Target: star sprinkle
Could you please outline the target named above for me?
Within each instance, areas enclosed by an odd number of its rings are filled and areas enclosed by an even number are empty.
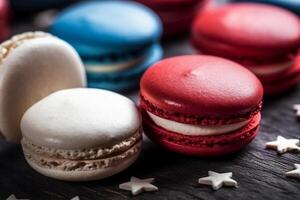
[[[288,172],[287,171],[286,176],[290,177],[294,177],[300,179],[300,164],[294,164],[294,165],[296,169]]]
[[[71,199],[72,200],[80,200],[79,196],[76,196]]]
[[[299,119],[300,117],[300,104],[296,104],[294,105],[293,106],[293,110],[297,111],[296,112],[296,115]]]
[[[300,151],[300,147],[298,146],[300,142],[299,139],[287,139],[281,136],[278,136],[276,141],[267,142],[266,144],[266,148],[270,149],[274,149],[278,151],[277,152],[281,154],[292,151]]]
[[[6,200],[30,200],[28,199],[17,199],[14,194],[10,195]]]
[[[135,177],[131,177],[130,182],[127,182],[119,185],[119,188],[123,190],[131,191],[132,195],[137,195],[145,191],[146,192],[158,191],[158,188],[150,183],[153,183],[155,179],[153,178],[144,179],[140,179]]]
[[[232,177],[232,172],[224,173],[219,173],[211,171],[209,171],[208,174],[209,175],[208,177],[200,178],[198,181],[199,184],[210,185],[211,185],[214,190],[218,190],[219,189],[223,186],[232,186],[237,187],[238,183],[230,177]]]

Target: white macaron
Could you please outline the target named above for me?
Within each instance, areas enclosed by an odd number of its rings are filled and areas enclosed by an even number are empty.
[[[97,89],[69,89],[56,92],[38,102],[28,109],[21,120],[21,129],[23,134],[22,145],[27,162],[37,171],[47,176],[61,180],[74,181],[84,181],[100,179],[113,175],[123,170],[129,166],[137,159],[141,149],[142,139],[141,116],[134,102],[123,96],[113,92]]]
[[[27,32],[13,37],[0,45],[0,131],[0,135],[4,136],[8,141],[19,142],[21,138],[20,125],[21,118],[26,110],[35,103],[45,97],[54,92],[62,89],[82,87],[86,87],[85,72],[81,61],[75,50],[67,43],[49,34],[41,32]]]

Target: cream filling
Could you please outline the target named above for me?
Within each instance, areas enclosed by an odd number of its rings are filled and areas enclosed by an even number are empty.
[[[85,63],[86,71],[88,72],[99,73],[103,73],[112,72],[121,71],[131,67],[135,65],[140,62],[143,58],[143,56],[139,57],[141,58],[136,58],[128,61],[112,64],[97,64]]]
[[[25,157],[28,162],[31,162],[43,168],[56,170],[67,171],[87,171],[107,168],[110,167],[117,165],[122,161],[125,159],[128,159],[133,156],[138,154],[141,150],[142,142],[140,141],[126,151],[114,156],[106,158],[101,159],[89,160],[76,160],[58,159],[44,156],[36,154],[31,154],[33,153],[29,150],[23,147]]]
[[[293,62],[291,61],[284,61],[286,62],[277,63],[267,64],[257,65],[253,67],[248,67],[249,69],[257,75],[268,75],[278,73],[287,69],[293,65]]]
[[[167,130],[185,135],[194,136],[199,136],[218,135],[228,133],[241,128],[246,125],[249,121],[249,120],[244,121],[228,125],[210,126],[202,126],[187,124],[165,119],[157,116],[147,111],[148,114],[155,124]]]
[[[14,36],[10,39],[3,42],[0,46],[0,63],[4,63],[3,62],[11,51],[19,46],[28,40],[34,39],[37,38],[48,37],[53,35],[44,32],[38,31],[35,32],[27,32]]]
[[[133,146],[137,143],[142,139],[142,129],[139,129],[134,135],[127,139],[119,143],[107,148],[95,148],[85,149],[73,150],[57,149],[46,147],[39,146],[34,144],[28,139],[24,136],[21,142],[23,149],[27,149],[31,154],[42,155],[48,157],[52,157],[57,159],[80,160],[97,159],[109,157],[111,156],[119,153],[125,151]]]

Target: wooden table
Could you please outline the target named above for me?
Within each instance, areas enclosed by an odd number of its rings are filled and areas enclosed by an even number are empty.
[[[260,134],[252,143],[243,150],[230,156],[215,158],[209,158],[187,157],[164,151],[145,138],[144,147],[140,157],[136,163],[123,172],[110,178],[103,180],[91,182],[71,183],[54,180],[43,176],[31,169],[24,159],[20,145],[10,144],[4,141],[0,141],[0,200],[6,199],[9,195],[14,194],[19,198],[24,198],[34,200],[66,200],[78,195],[81,200],[107,200],[130,199],[148,200],[152,199],[161,200],[174,200],[231,199],[256,200],[260,199],[281,200],[295,200],[300,199],[300,180],[285,177],[285,172],[292,170],[294,163],[300,163],[300,154],[287,154],[280,156],[274,151],[265,150],[265,142],[275,140],[278,134],[288,138],[299,138],[300,132],[300,122],[298,122],[292,109],[292,105],[300,102],[300,88],[299,88],[281,97],[269,99],[264,101]],[[233,178],[239,182],[239,188],[225,188],[215,191],[208,187],[197,185],[197,178],[207,176],[208,169],[219,172],[233,172]],[[159,187],[159,191],[152,193],[144,193],[133,198],[130,193],[119,189],[118,184],[129,181],[131,176],[136,176],[140,178],[156,178],[155,185]],[[166,57],[177,55],[194,53],[188,39],[182,39],[164,44]],[[17,27],[15,32],[29,28]],[[138,95],[135,93],[128,95],[134,98]]]

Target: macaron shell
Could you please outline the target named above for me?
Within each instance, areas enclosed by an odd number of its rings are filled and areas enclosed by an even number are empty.
[[[40,38],[28,40],[15,49],[12,50],[1,65],[0,72],[0,89],[1,93],[0,98],[0,129],[5,138],[10,141],[19,142],[21,138],[20,124],[21,118],[26,110],[32,105],[49,94],[62,89],[78,87],[85,87],[86,84],[84,68],[82,63],[78,55],[72,47],[63,41],[53,37],[47,37],[43,38]]]
[[[177,1],[168,1],[160,0],[156,1],[140,0],[137,1],[140,2],[148,6],[154,10],[158,14],[161,19],[163,24],[164,34],[164,39],[170,39],[174,37],[189,33],[193,20],[196,15],[198,11],[204,3],[206,1],[198,0],[190,0],[185,1],[181,0]]]
[[[211,53],[216,52],[220,53],[222,56],[222,51],[233,56],[236,54],[243,56],[250,56],[255,57],[262,53],[261,57],[272,53],[275,55],[293,50],[298,47],[300,40],[300,22],[296,15],[284,9],[269,5],[245,3],[238,3],[236,4],[230,4],[214,9],[209,9],[198,16],[193,26],[193,40],[197,47],[212,51]],[[261,20],[252,20],[255,18],[259,18]]]
[[[277,77],[273,77],[273,79],[269,79],[263,80],[262,78],[262,83],[264,86],[264,90],[265,94],[270,96],[273,95],[278,95],[287,91],[298,85],[300,81],[300,66],[299,64],[295,64],[287,73],[282,73],[281,77],[279,74]]]
[[[187,115],[192,115],[209,118],[214,117],[232,118],[232,117],[256,110],[261,101],[263,93],[262,85],[255,75],[248,70],[238,64],[228,60],[212,56],[181,56],[163,60],[157,63],[147,70],[143,76],[140,84],[141,90],[141,96],[155,106],[168,112]]]
[[[141,124],[141,117],[136,106],[133,101],[123,96],[113,92],[105,90],[81,88],[82,89],[72,89],[62,90],[51,94],[35,104],[26,111],[21,120],[21,129],[24,137],[29,140],[35,145],[54,149],[77,150],[92,148],[107,148],[119,143],[131,137],[139,131]]]
[[[161,24],[159,18],[153,11],[142,5],[134,2],[124,1],[96,1],[92,2],[85,2],[77,4],[65,10],[59,15],[51,28],[51,32],[55,35],[66,40],[80,41],[85,44],[89,44],[93,46],[97,45],[104,49],[114,47],[118,51],[124,48],[134,48],[148,44],[159,39],[161,34]]]
[[[257,114],[250,122],[250,123],[241,129],[238,130],[231,133],[215,136],[186,136],[177,133],[171,132],[155,125],[154,123],[144,111],[143,114],[144,119],[143,123],[144,129],[146,134],[151,140],[165,149],[171,151],[186,155],[195,156],[219,156],[229,154],[237,151],[243,148],[255,138],[258,133],[260,117],[260,114]]]
[[[110,167],[104,168],[100,168],[95,170],[79,171],[65,171],[46,168],[41,167],[25,157],[29,165],[38,172],[46,176],[57,179],[65,181],[89,181],[101,179],[108,177],[109,177],[122,171],[127,168],[135,162],[139,156],[141,149],[141,147],[139,151],[139,152],[132,156],[122,160],[122,162],[118,162],[117,164]]]
[[[149,51],[146,55],[144,60],[136,65],[132,66],[127,69],[123,71],[119,71],[105,74],[93,73],[87,73],[88,81],[88,87],[93,88],[100,88],[105,89],[122,92],[129,91],[138,87],[139,86],[140,78],[145,71],[154,63],[161,59],[163,55],[162,47],[158,44],[156,44],[151,47]]]
[[[273,5],[282,7],[290,10],[298,14],[300,14],[300,1],[296,0],[235,0],[233,1],[240,2],[253,2],[260,3],[271,4]]]

